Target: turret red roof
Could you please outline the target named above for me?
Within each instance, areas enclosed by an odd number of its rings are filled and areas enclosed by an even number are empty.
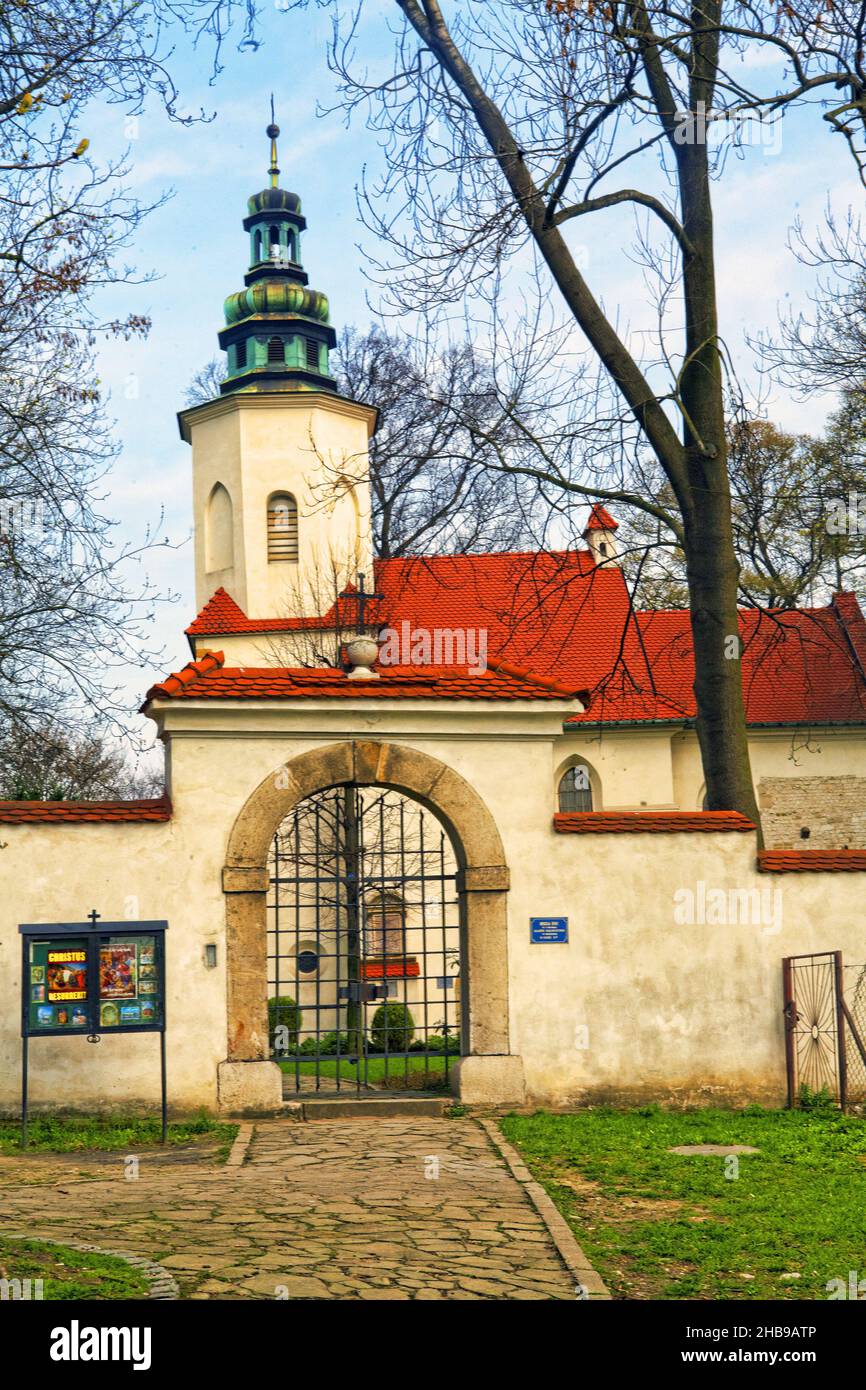
[[[588,521],[583,534],[596,530],[602,530],[613,531],[617,529],[619,524],[605,508],[601,503],[595,503],[592,507]]]

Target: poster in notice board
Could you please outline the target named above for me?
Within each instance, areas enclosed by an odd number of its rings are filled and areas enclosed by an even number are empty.
[[[127,935],[101,938],[99,952],[99,1029],[108,1031],[123,1028],[141,1027],[148,1028],[161,1026],[163,1009],[163,987],[161,941],[154,935]]]
[[[163,1030],[165,1026],[165,977],[164,934],[167,922],[127,923],[103,924],[113,930],[82,924],[27,925],[20,928],[24,938],[23,969],[22,1032],[27,1035],[96,1034],[111,1032]]]

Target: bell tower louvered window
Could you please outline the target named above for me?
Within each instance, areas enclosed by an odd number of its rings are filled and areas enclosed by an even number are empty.
[[[280,493],[273,496],[268,502],[267,515],[267,540],[269,561],[298,561],[298,517],[297,504],[294,497],[287,493]]]
[[[305,350],[306,364],[308,368],[319,371],[319,346],[317,340],[309,338],[305,338]]]

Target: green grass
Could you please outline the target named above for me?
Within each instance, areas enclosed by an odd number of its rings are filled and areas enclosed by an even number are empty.
[[[31,1118],[28,1128],[28,1152],[53,1152],[62,1153],[86,1150],[132,1150],[161,1142],[161,1123],[158,1118],[116,1115],[98,1116],[60,1115],[42,1115]],[[221,1123],[203,1114],[193,1118],[168,1124],[168,1145],[188,1144],[204,1136],[213,1136],[219,1140],[220,1150],[227,1150],[237,1132],[237,1126]],[[20,1124],[16,1121],[0,1120],[0,1154],[20,1154]]]
[[[33,1241],[13,1240],[0,1236],[0,1279],[43,1280],[42,1296],[45,1301],[78,1300],[122,1300],[148,1298],[149,1283],[140,1272],[119,1259]],[[35,1288],[31,1284],[31,1298],[35,1296]]]
[[[847,1278],[852,1269],[865,1278],[864,1210],[866,1206],[866,1120],[829,1111],[700,1110],[682,1113],[648,1108],[638,1111],[593,1110],[566,1115],[507,1116],[501,1126],[570,1223],[578,1239],[616,1297],[686,1299],[827,1299],[827,1281]],[[739,1155],[739,1177],[726,1178],[726,1159],[719,1156],[680,1156],[666,1152],[670,1146],[696,1143],[747,1144],[760,1148],[759,1155]]]
[[[446,1085],[444,1055],[431,1055],[426,1060],[422,1057],[414,1058],[411,1054],[408,1059],[410,1089],[440,1089]],[[384,1085],[402,1086],[405,1072],[406,1058],[388,1058],[387,1083],[384,1057],[375,1056],[367,1059],[366,1072],[362,1063],[360,1069],[362,1079],[366,1075],[368,1083],[375,1086]],[[355,1084],[359,1074],[359,1066],[342,1057],[322,1057],[318,1064],[318,1075],[323,1078],[335,1079],[339,1075],[340,1081]],[[317,1063],[313,1061],[301,1061],[297,1068],[301,1076],[317,1076]],[[297,1073],[295,1060],[282,1060],[279,1064],[283,1072],[292,1077]],[[451,1065],[458,1059],[451,1057]]]

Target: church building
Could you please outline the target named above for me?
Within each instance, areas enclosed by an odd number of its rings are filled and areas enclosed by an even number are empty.
[[[300,245],[306,226],[299,196],[280,188],[274,124],[268,185],[248,200],[245,286],[228,297],[219,342],[227,361],[219,396],[180,413],[180,435],[190,447],[197,612],[185,628],[191,656],[182,669],[150,682],[141,709],[165,746],[166,794],[152,801],[0,802],[0,1108],[18,1103],[23,985],[20,924],[80,923],[92,907],[114,924],[165,920],[165,1024],[171,1106],[258,1114],[334,1092],[363,1096],[453,1092],[469,1104],[667,1102],[784,1103],[792,1016],[783,991],[783,960],[841,952],[848,963],[866,962],[862,907],[866,869],[866,624],[854,594],[837,593],[826,606],[776,614],[743,611],[744,679],[751,759],[766,844],[741,814],[704,811],[688,611],[635,611],[617,556],[617,520],[601,501],[592,506],[578,550],[379,559],[374,555],[368,454],[377,409],[339,394],[328,360],[336,339],[325,294],[309,287]],[[158,1092],[145,1038],[102,1032],[102,1047],[85,1047],[66,1011],[55,1040],[33,1040],[32,1099],[41,1107],[152,1104]],[[49,1033],[55,1005],[42,993],[39,1007]]]

